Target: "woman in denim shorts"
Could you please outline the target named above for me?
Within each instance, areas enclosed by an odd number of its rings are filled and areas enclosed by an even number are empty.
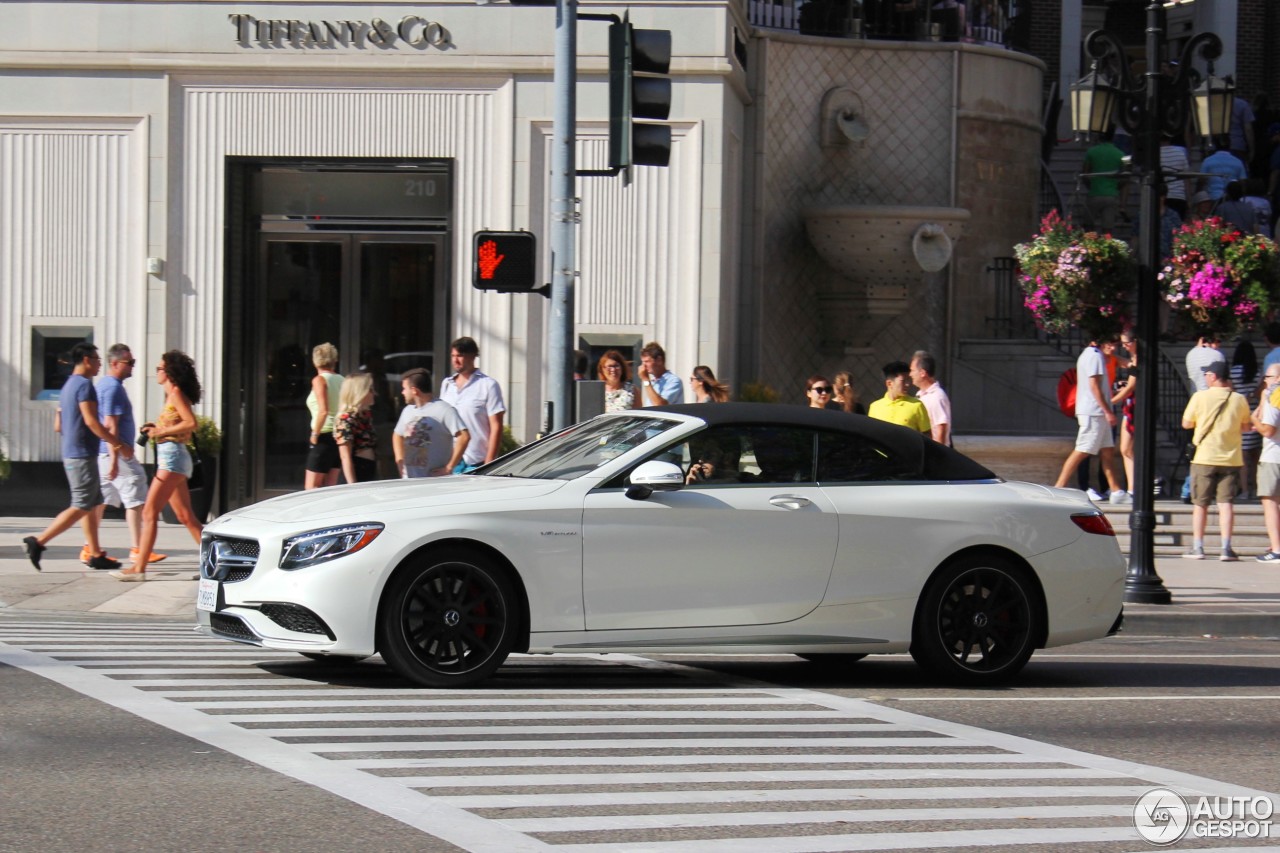
[[[187,446],[196,427],[196,420],[192,407],[201,398],[202,390],[192,359],[180,351],[172,350],[163,354],[156,370],[157,383],[165,389],[165,405],[156,422],[143,424],[140,431],[156,442],[158,469],[142,511],[142,529],[136,558],[132,568],[110,573],[121,581],[143,581],[145,577],[148,558],[155,544],[159,517],[166,502],[171,506],[180,522],[186,526],[196,543],[200,545],[203,527],[192,510],[188,482],[193,470],[193,460]]]

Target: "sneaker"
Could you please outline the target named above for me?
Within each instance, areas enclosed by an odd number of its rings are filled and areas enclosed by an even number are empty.
[[[1203,546],[1193,546],[1189,551],[1181,555],[1184,559],[1199,560],[1205,559],[1205,555]]]
[[[147,563],[157,563],[166,559],[167,555],[152,552],[149,556]],[[134,561],[138,560],[138,549],[133,547],[130,551],[130,559]]]
[[[1235,562],[1239,561],[1239,556],[1230,548],[1224,548],[1219,559],[1223,562]]]
[[[37,571],[41,571],[40,560],[42,555],[46,548],[33,535],[23,538],[23,542],[27,556]]]
[[[121,563],[103,553],[91,558],[88,564],[89,568],[96,570],[116,570],[121,567]]]
[[[1090,488],[1086,491],[1086,495],[1089,500],[1096,503],[1100,503],[1104,501],[1104,497],[1094,489]]]
[[[1109,497],[1109,503],[1113,505],[1127,505],[1132,504],[1132,498],[1130,494],[1124,490],[1112,491]]]
[[[1280,562],[1280,553],[1269,551],[1263,554],[1258,556],[1255,558],[1257,562],[1266,563],[1275,563]]]

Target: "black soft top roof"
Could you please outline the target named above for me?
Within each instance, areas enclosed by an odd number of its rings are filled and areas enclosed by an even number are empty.
[[[861,415],[796,405],[753,403],[708,403],[675,405],[632,411],[635,415],[644,412],[670,412],[699,418],[709,425],[736,424],[781,425],[851,433],[863,436],[880,444],[904,460],[914,460],[916,469],[927,479],[948,480],[971,480],[998,479],[993,472],[955,450],[944,446],[911,429]]]

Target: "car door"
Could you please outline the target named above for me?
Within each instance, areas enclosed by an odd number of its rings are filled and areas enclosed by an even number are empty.
[[[649,457],[679,463],[690,481],[679,491],[655,492],[644,500],[631,499],[617,480],[588,494],[583,517],[584,601],[587,628],[593,630],[678,628],[700,626],[759,625],[792,621],[811,611],[822,600],[834,560],[839,526],[833,505],[814,481],[814,433],[806,429],[735,425],[712,427]]]

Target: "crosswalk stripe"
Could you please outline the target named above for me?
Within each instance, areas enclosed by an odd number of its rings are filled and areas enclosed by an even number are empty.
[[[0,660],[335,794],[476,853],[660,851],[664,853],[752,853],[947,849],[1034,845],[1050,850],[1073,845],[1142,845],[1131,823],[1134,801],[1156,784],[1229,796],[1252,791],[1183,773],[1116,760],[924,716],[849,696],[784,687],[662,660],[620,655],[514,656],[490,685],[459,691],[410,688],[381,662],[314,664],[293,653],[235,645],[193,634],[190,627],[139,623],[94,625],[0,617]]]
[[[942,808],[913,808],[826,810],[808,810],[800,812],[752,812],[652,814],[499,819],[503,826],[523,832],[537,834],[653,829],[701,828],[731,826],[775,826],[791,824],[907,822],[942,823],[975,820],[1018,820],[1093,817],[1132,818],[1132,805],[1073,804],[1069,805]]]

